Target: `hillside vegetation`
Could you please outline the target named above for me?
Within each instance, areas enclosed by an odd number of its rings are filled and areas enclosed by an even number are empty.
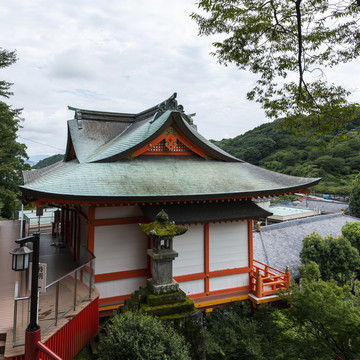
[[[64,156],[64,154],[57,154],[52,156],[51,156],[41,160],[33,166],[31,167],[34,169],[38,169],[46,167],[51,165],[59,161],[63,160]]]
[[[281,129],[281,120],[261,125],[237,137],[213,142],[220,147],[231,154],[245,161],[264,168],[290,175],[306,177],[322,177],[322,182],[312,189],[317,192],[344,195],[349,195],[352,182],[360,170],[360,113],[356,119],[328,137],[315,138],[307,137],[298,137],[293,135],[287,130]]]

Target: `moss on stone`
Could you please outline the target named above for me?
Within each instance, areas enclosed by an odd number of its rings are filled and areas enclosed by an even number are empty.
[[[185,301],[187,297],[186,297],[185,293],[181,290],[175,292],[157,295],[153,294],[149,294],[147,297],[147,304],[151,306],[157,306],[161,305],[177,303]]]
[[[153,306],[146,304],[141,304],[140,307],[141,310],[149,314],[160,317],[173,314],[180,313],[192,312],[194,308],[194,304],[192,300],[186,298],[185,301],[175,303],[165,304],[154,306]]]

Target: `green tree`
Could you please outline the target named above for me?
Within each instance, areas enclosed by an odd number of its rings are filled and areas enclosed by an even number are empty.
[[[300,254],[300,258],[303,264],[306,264],[312,261],[318,264],[320,271],[322,280],[327,281],[334,279],[341,285],[352,282],[360,269],[360,258],[358,250],[352,246],[349,240],[341,236],[336,238],[329,236],[323,238],[318,234],[314,232],[303,239],[303,247]]]
[[[360,181],[359,176],[357,176],[352,185],[351,191],[350,194],[350,198],[349,207],[351,215],[358,217],[360,217]]]
[[[63,154],[56,154],[41,160],[33,166],[31,167],[34,169],[38,169],[46,167],[56,163],[63,160],[64,156]]]
[[[99,347],[99,360],[156,360],[190,360],[188,348],[183,337],[176,332],[173,328],[166,326],[158,320],[151,316],[130,311],[114,316],[107,326],[106,331],[106,335]]]
[[[0,69],[11,65],[16,62],[17,58],[16,57],[16,52],[14,51],[9,51],[4,49],[0,47]],[[9,98],[9,96],[13,94],[13,93],[9,91],[9,90],[11,86],[13,84],[2,80],[0,80],[0,96],[4,97]]]
[[[17,142],[17,132],[20,127],[20,119],[21,109],[13,109],[5,103],[0,101],[0,217],[10,218],[12,213],[13,203],[19,193],[18,187],[22,182],[22,178],[21,171],[30,168],[23,160],[28,158],[26,152],[26,146]],[[14,51],[8,51],[0,48],[0,69],[10,65],[16,61],[16,55]],[[7,98],[13,94],[9,91],[11,84],[5,81],[0,81],[0,95]]]
[[[302,277],[301,286],[293,284],[291,295],[282,295],[283,299],[289,303],[289,308],[278,314],[277,322],[282,334],[283,339],[293,350],[296,355],[293,359],[302,360],[333,360],[336,354],[345,360],[353,360],[360,355],[360,298],[353,294],[347,286],[339,287],[334,281],[326,282],[319,279],[319,270],[316,264],[311,261],[302,271]]]
[[[359,252],[360,254],[360,223],[356,222],[349,222],[347,223],[342,228],[342,234],[346,239],[350,241],[351,245],[356,248]]]
[[[243,302],[231,305],[214,311],[206,317],[205,338],[205,343],[207,360],[243,360],[254,359],[258,360],[279,359],[291,359],[290,355],[292,351],[282,340],[282,336],[274,320],[274,309],[266,305],[262,307],[254,314],[251,311],[249,304]]]
[[[17,142],[17,131],[19,127],[20,117],[19,119],[20,110],[13,110],[6,104],[0,101],[0,216],[6,218],[11,218],[13,207],[13,202],[19,193],[18,187],[22,182],[22,170],[30,169],[29,165],[25,164],[24,159],[27,158],[26,149],[25,145]]]
[[[327,81],[323,69],[347,62],[358,57],[360,53],[360,28],[359,23],[360,1],[350,0],[336,1],[332,0],[200,0],[197,7],[209,17],[194,13],[192,15],[199,27],[199,34],[208,36],[222,33],[222,39],[213,43],[215,50],[212,54],[223,64],[234,63],[239,69],[248,70],[259,76],[255,87],[247,93],[247,99],[259,101],[268,117],[276,117],[285,116],[284,124],[302,134],[310,128],[313,135],[327,133],[355,117],[357,105],[350,103],[347,99],[350,92]]]

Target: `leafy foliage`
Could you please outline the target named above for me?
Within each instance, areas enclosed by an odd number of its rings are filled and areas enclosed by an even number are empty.
[[[33,166],[31,167],[34,169],[38,169],[46,167],[51,165],[55,163],[63,160],[64,156],[63,154],[56,154],[41,160]]]
[[[269,1],[249,0],[200,0],[198,6],[208,17],[193,12],[192,16],[199,26],[199,34],[209,36],[216,34],[222,34],[221,40],[214,43],[215,51],[211,54],[218,57],[219,62],[225,64],[234,63],[239,69],[247,70],[259,76],[254,88],[247,93],[247,98],[259,102],[264,109],[267,116],[272,118],[285,117],[284,125],[301,133],[310,128],[314,134],[326,134],[354,118],[357,106],[348,102],[347,98],[350,92],[339,86],[327,82],[323,69],[347,62],[358,57],[360,53],[359,41],[360,37],[360,28],[358,22],[360,11],[359,3],[352,0],[337,1],[333,0],[273,0]]]
[[[291,294],[281,293],[282,298],[289,306],[282,309],[264,305],[254,313],[250,312],[250,307],[244,303],[236,303],[227,307],[215,310],[206,318],[205,343],[208,360],[233,359],[239,360],[243,359],[307,360],[333,360],[337,355],[346,360],[352,360],[360,356],[360,306],[359,289],[357,283],[354,294],[348,286],[341,287],[334,281],[327,282],[320,279],[320,271],[318,265],[312,261],[305,266],[301,268],[302,280],[301,285],[293,283]]]
[[[17,58],[16,57],[16,52],[14,51],[9,51],[4,49],[0,47],[0,69],[11,65],[16,62]],[[13,84],[2,80],[0,80],[0,96],[4,97],[9,98],[13,93],[9,91],[9,90],[11,86]]]
[[[104,360],[165,360],[190,360],[188,348],[183,337],[178,334],[174,329],[165,325],[151,316],[129,311],[122,314],[118,314],[113,317],[106,330],[106,336],[100,345],[99,350],[99,359]]]
[[[350,222],[346,223],[342,228],[342,234],[346,239],[350,241],[351,245],[355,248],[360,252],[360,223],[356,222]]]
[[[354,181],[351,189],[350,196],[350,201],[349,206],[350,212],[353,216],[360,217],[360,183],[359,176],[357,176]]]
[[[265,306],[253,315],[250,310],[250,306],[246,303],[236,303],[232,305],[213,311],[207,318],[205,336],[206,355],[208,360],[218,360],[222,359],[231,360],[246,360],[250,359],[265,360],[269,359],[269,354],[271,354],[271,359],[288,359],[290,349],[286,349],[281,340],[281,335],[273,319],[273,309],[269,307]]]
[[[10,218],[12,213],[13,203],[19,193],[18,187],[22,181],[21,171],[31,168],[24,163],[24,159],[28,157],[26,153],[26,146],[17,142],[17,132],[20,127],[20,119],[21,110],[15,110],[0,100],[0,217]],[[15,51],[10,51],[0,48],[0,69],[12,65],[16,60],[16,55]],[[13,93],[8,90],[12,84],[8,82],[0,80],[0,96],[8,98]]]
[[[300,254],[300,258],[303,264],[314,262],[318,264],[322,280],[327,281],[334,279],[341,285],[351,282],[360,270],[360,258],[358,250],[352,246],[350,241],[344,237],[341,236],[336,238],[329,236],[323,238],[314,231],[311,235],[307,235],[303,240],[303,247]]]
[[[328,136],[314,138],[294,136],[289,130],[281,128],[282,120],[277,120],[271,123],[263,124],[244,134],[230,139],[224,139],[220,141],[212,141],[217,145],[231,154],[247,162],[275,171],[295,176],[310,177],[321,177],[322,181],[315,187],[314,191],[348,196],[354,180],[360,170],[360,139],[358,135],[360,128],[360,113],[356,118]]]
[[[340,287],[333,281],[328,282],[318,279],[319,271],[316,264],[310,263],[302,270],[303,278],[300,286],[293,285],[291,296],[283,295],[284,300],[288,302],[290,307],[279,314],[278,323],[285,341],[297,355],[294,359],[307,359],[332,360],[337,355],[346,360],[352,360],[360,355],[360,300],[358,294],[354,295],[347,286]]]
[[[19,128],[20,116],[20,110],[14,110],[4,103],[0,101],[0,216],[6,218],[11,218],[13,207],[13,203],[19,193],[18,187],[22,182],[22,177],[21,170],[30,169],[29,165],[25,164],[24,159],[27,158],[26,150],[26,146],[17,142],[17,131]]]

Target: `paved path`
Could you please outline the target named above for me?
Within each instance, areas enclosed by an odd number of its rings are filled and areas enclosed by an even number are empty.
[[[13,328],[13,314],[15,281],[20,281],[22,276],[24,276],[23,272],[16,272],[11,269],[11,262],[12,258],[9,252],[18,246],[14,241],[19,238],[20,230],[20,221],[10,221],[0,221],[0,333],[4,333]]]
[[[20,237],[20,221],[5,220],[0,222],[0,334],[7,333],[6,344],[7,353],[13,351],[15,356],[19,354],[15,353],[22,350],[18,348],[11,349],[13,324],[14,318],[14,302],[15,284],[17,280],[19,284],[18,297],[29,296],[27,272],[23,271],[16,272],[12,270],[11,264],[12,258],[9,252],[18,246],[14,241]],[[55,246],[51,246],[54,240],[50,234],[40,234],[40,263],[48,263],[47,280],[47,285],[62,277],[78,267],[77,263],[73,259],[68,249]],[[18,331],[17,338],[23,338],[27,320],[26,318],[27,308],[25,301],[23,306],[19,308],[18,319],[24,318],[24,323],[22,327],[18,320]]]

